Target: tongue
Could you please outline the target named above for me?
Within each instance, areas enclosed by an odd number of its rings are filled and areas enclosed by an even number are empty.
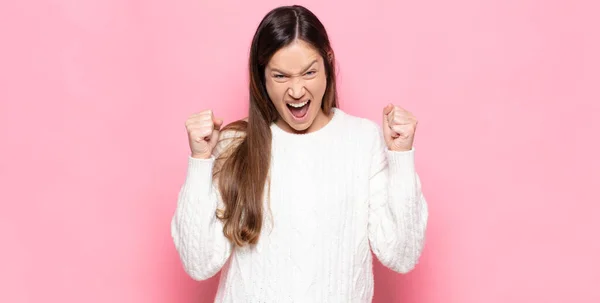
[[[308,104],[306,104],[306,105],[300,108],[289,107],[292,114],[293,115],[297,118],[301,118],[305,116],[307,112],[308,108]]]

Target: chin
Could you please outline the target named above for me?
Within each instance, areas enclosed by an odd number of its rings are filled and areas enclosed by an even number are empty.
[[[309,118],[305,121],[301,122],[296,121],[293,117],[286,116],[286,117],[287,118],[283,119],[290,128],[292,130],[295,132],[302,133],[307,132],[309,128],[310,128],[314,121],[314,118],[308,117],[306,118]],[[306,115],[311,115],[312,117],[311,113]]]
[[[290,124],[291,127],[295,130],[299,132],[305,132],[309,129],[312,124],[313,121],[309,121],[311,122],[308,122],[300,124]]]

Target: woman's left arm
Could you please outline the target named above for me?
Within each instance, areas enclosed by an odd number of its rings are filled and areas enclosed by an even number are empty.
[[[420,179],[414,168],[414,149],[410,151],[398,152],[386,150],[379,156],[370,181],[369,232],[369,239],[372,250],[381,263],[392,270],[401,273],[407,273],[415,267],[421,255],[424,244],[428,215],[427,203],[421,190]]]
[[[369,211],[369,224],[368,228],[370,245],[373,252],[382,264],[394,271],[401,273],[406,273],[412,270],[418,262],[424,246],[428,215],[428,206],[422,191],[420,179],[415,169],[415,151],[410,141],[410,149],[397,151],[390,148],[395,139],[390,137],[390,132],[384,129],[390,125],[384,121],[384,128],[383,134],[378,130],[372,155],[369,196],[370,200]]]

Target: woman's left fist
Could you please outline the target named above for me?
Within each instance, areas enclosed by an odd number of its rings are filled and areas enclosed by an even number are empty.
[[[396,151],[409,151],[412,149],[414,140],[415,133],[418,121],[411,113],[404,109],[389,103],[383,110],[383,133],[385,141],[389,150]]]

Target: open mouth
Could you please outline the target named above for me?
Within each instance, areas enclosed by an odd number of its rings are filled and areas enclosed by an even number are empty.
[[[295,118],[299,120],[304,118],[307,114],[311,101],[312,100],[305,100],[307,101],[296,103],[288,103],[287,106],[291,113],[294,117]]]

